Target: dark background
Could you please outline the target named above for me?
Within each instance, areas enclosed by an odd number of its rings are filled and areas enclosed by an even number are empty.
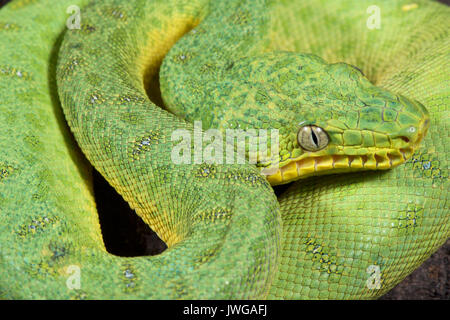
[[[110,252],[120,256],[130,256],[162,253],[166,246],[134,213],[122,199],[107,183],[98,173],[94,172],[94,186],[105,245]],[[450,300],[450,239],[422,265],[392,290],[380,299],[384,300],[422,299],[431,300]],[[9,1],[10,0],[0,0],[0,8]],[[440,2],[450,5],[450,0],[441,0]]]

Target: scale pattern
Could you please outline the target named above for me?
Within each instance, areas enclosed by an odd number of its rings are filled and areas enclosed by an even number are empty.
[[[104,1],[88,4],[84,1],[17,0],[0,10],[0,173],[0,297],[5,298],[91,299],[96,298],[196,298],[376,298],[394,286],[417,267],[449,237],[448,184],[448,60],[449,38],[448,8],[433,2],[419,1],[413,7],[406,1],[381,1],[382,29],[372,30],[366,28],[368,1],[332,1],[270,1],[271,18],[267,39],[267,49],[315,53],[330,62],[343,61],[359,66],[373,83],[422,102],[430,112],[431,124],[423,145],[406,164],[386,172],[369,172],[312,178],[295,183],[277,200],[272,189],[256,168],[250,165],[173,165],[168,155],[173,146],[170,135],[174,129],[192,130],[194,126],[150,103],[146,90],[156,82],[142,79],[155,74],[163,58],[178,38],[198,24],[214,5],[208,1]],[[93,195],[89,165],[82,153],[168,245],[169,249],[159,256],[123,258],[108,254],[103,245]],[[81,8],[82,26],[76,30],[65,30],[66,9],[74,3]],[[81,286],[75,289],[69,283],[72,267],[80,268]],[[380,286],[367,286],[377,267],[380,271]],[[81,151],[77,146],[66,124],[60,102]],[[234,17],[236,23],[246,22],[244,12]]]

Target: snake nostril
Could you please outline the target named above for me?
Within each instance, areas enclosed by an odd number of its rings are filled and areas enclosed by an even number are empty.
[[[402,136],[400,138],[407,143],[411,142],[410,141],[410,139],[408,137]]]

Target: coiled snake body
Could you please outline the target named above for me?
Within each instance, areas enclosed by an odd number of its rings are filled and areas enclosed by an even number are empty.
[[[197,298],[346,299],[379,297],[410,273],[449,237],[448,187],[448,62],[448,8],[430,1],[379,1],[381,25],[372,29],[367,22],[371,1],[218,1],[205,0],[101,1],[89,3],[82,1],[17,0],[0,9],[0,297],[5,298],[97,299],[110,298],[180,299]],[[171,153],[178,143],[172,135],[177,130],[194,134],[194,120],[200,120],[203,129],[279,129],[279,153],[271,155],[269,164],[179,163],[172,162]],[[107,253],[103,245],[90,178],[90,167],[83,154],[169,247],[163,254],[149,257],[118,257]],[[296,181],[277,199],[270,185]],[[67,9],[75,3],[80,10],[74,21],[68,19]],[[264,177],[262,167],[276,163],[281,167]],[[67,28],[80,18],[79,26]]]

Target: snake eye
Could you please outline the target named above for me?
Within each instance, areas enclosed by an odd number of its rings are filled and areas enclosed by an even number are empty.
[[[322,128],[313,125],[309,125],[301,128],[298,132],[297,139],[300,146],[304,149],[308,151],[316,151],[320,150],[324,148],[328,145],[329,141],[328,135],[326,133]]]

